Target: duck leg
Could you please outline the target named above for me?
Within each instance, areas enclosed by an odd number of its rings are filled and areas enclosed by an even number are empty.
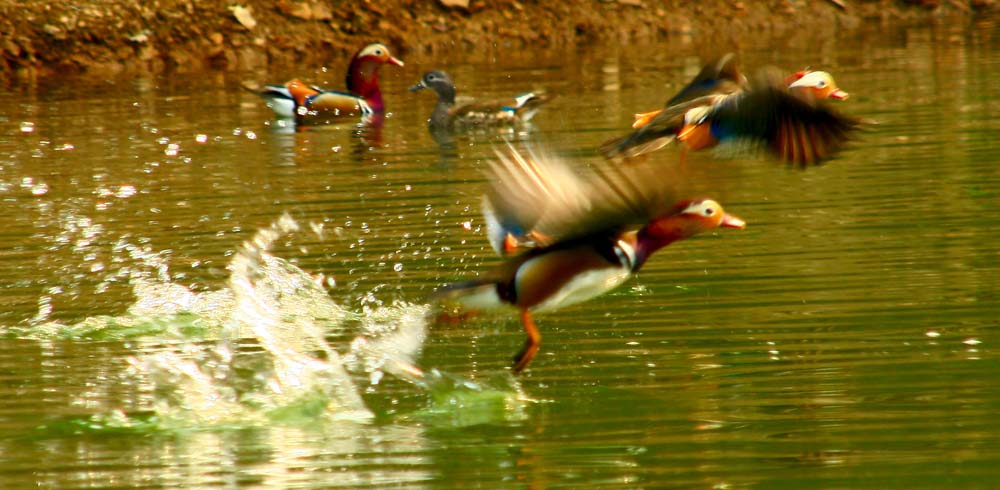
[[[540,346],[540,341],[541,337],[537,327],[530,313],[527,309],[521,309],[521,319],[527,338],[524,346],[520,352],[515,356],[515,363],[513,367],[514,374],[518,374],[530,364],[537,353]]]

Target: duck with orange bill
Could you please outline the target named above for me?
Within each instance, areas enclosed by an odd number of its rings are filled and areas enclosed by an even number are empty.
[[[763,68],[749,83],[734,76],[737,72],[733,58],[725,58],[727,70],[714,70],[720,61],[709,63],[696,78],[661,110],[637,115],[634,132],[608,141],[601,146],[601,152],[608,158],[633,158],[656,150],[676,140],[683,144],[682,151],[696,151],[727,143],[752,148],[764,147],[781,160],[804,166],[819,163],[833,157],[849,140],[852,133],[860,124],[860,120],[841,113],[828,103],[828,99],[843,100],[849,95],[839,88],[828,72],[805,70],[786,77],[774,67]],[[706,72],[718,71],[720,77],[707,77],[708,84],[704,80]],[[699,93],[691,87],[711,86],[715,88]]]
[[[514,372],[521,372],[532,362],[541,344],[541,336],[533,315],[584,301],[616,288],[638,271],[654,253],[670,244],[716,228],[744,228],[744,221],[728,213],[715,200],[685,196],[687,185],[680,176],[662,165],[640,165],[625,167],[602,162],[577,170],[562,159],[529,151],[524,154],[508,144],[490,163],[490,187],[484,197],[484,215],[491,244],[506,260],[476,278],[442,287],[433,298],[444,306],[454,305],[463,310],[489,309],[506,306],[518,309],[527,340],[513,363]]]
[[[269,85],[259,88],[245,84],[244,87],[264,98],[267,104],[279,117],[294,118],[300,122],[322,122],[324,118],[333,118],[353,116],[365,116],[384,113],[385,107],[378,80],[379,69],[386,64],[402,67],[404,63],[392,55],[388,47],[380,43],[373,43],[362,48],[352,58],[346,73],[346,91],[325,90],[296,79],[281,85]]]

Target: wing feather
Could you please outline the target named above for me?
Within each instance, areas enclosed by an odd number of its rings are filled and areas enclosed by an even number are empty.
[[[595,234],[639,227],[672,209],[690,187],[679,166],[661,162],[622,166],[603,161],[595,162],[589,166],[572,167],[564,160],[531,148],[521,151],[508,142],[504,147],[494,149],[497,157],[489,162],[488,175],[490,186],[486,194],[484,208],[489,208],[493,220],[511,233],[532,235],[530,242],[537,246]]]

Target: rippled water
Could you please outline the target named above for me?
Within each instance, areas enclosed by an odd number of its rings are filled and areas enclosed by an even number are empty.
[[[745,66],[827,67],[852,97],[841,108],[874,122],[839,159],[805,172],[760,160],[696,156],[690,161],[704,189],[749,223],[748,229],[702,235],[659,252],[635,280],[595,301],[538,317],[544,347],[530,370],[517,380],[504,371],[524,339],[515,315],[487,315],[450,323],[428,322],[423,299],[433,289],[495,263],[481,229],[482,169],[497,135],[462,136],[442,148],[424,128],[433,97],[404,90],[427,69],[446,67],[463,92],[495,97],[542,87],[558,95],[526,131],[505,136],[537,142],[568,158],[587,160],[601,141],[625,130],[633,113],[656,108],[701,66],[688,48],[603,46],[569,53],[492,53],[439,61],[412,53],[405,68],[382,72],[389,114],[382,129],[358,129],[351,123],[295,131],[273,122],[264,104],[238,88],[243,78],[279,81],[294,75],[336,87],[342,66],[291,73],[25,81],[8,83],[0,100],[0,204],[6,225],[0,235],[0,475],[3,488],[132,488],[137,487],[384,488],[994,488],[1000,476],[996,342],[1000,315],[1000,145],[1000,58],[991,23],[965,31],[910,29],[784,49],[743,49]],[[653,158],[677,158],[669,148]]]

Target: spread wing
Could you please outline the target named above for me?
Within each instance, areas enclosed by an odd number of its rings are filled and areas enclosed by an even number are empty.
[[[552,155],[540,154],[531,149],[521,152],[509,143],[505,147],[496,149],[496,159],[490,161],[489,176],[490,186],[484,198],[484,214],[495,229],[490,230],[491,241],[502,254],[505,248],[497,246],[496,238],[510,234],[523,238],[522,243],[527,243],[529,248],[599,233],[639,227],[670,210],[684,195],[688,186],[679,166],[661,163],[620,166],[601,161],[587,167],[574,168],[565,161]]]
[[[831,157],[849,141],[852,133],[860,124],[860,120],[843,114],[834,108],[829,102],[815,98],[808,93],[788,89],[780,72],[773,68],[762,70],[754,80],[750,89],[737,97],[730,98],[715,106],[705,119],[712,124],[712,133],[720,139],[737,138],[756,140],[764,144],[780,159],[804,166],[821,162]]]

